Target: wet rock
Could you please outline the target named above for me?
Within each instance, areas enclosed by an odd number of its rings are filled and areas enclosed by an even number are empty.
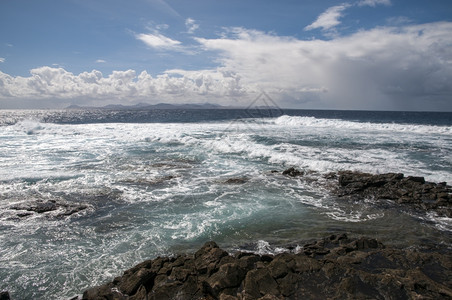
[[[447,299],[452,297],[452,256],[450,252],[442,253],[432,251],[422,252],[413,248],[407,249],[397,249],[385,246],[375,239],[366,237],[350,238],[344,233],[305,243],[300,253],[283,253],[272,257],[240,252],[231,256],[212,242],[208,242],[193,255],[182,255],[170,258],[158,258],[146,261],[126,271],[123,275],[104,285],[87,290],[83,295],[83,300],[100,299],[222,299],[226,300],[237,299],[379,299],[395,298],[400,299]]]
[[[355,200],[365,199],[384,200],[384,199],[393,200],[399,204],[408,205],[417,210],[429,211],[433,211],[442,216],[452,217],[452,188],[444,183],[438,183],[426,182],[424,178],[412,176],[405,177],[400,173],[391,173],[374,175],[360,172],[344,171],[338,173],[338,184],[333,191],[336,195],[342,198],[347,198]]]
[[[10,296],[8,291],[1,291],[0,294],[0,300],[10,300]]]
[[[210,277],[207,282],[212,289],[214,295],[220,295],[223,291],[227,289],[232,290],[237,290],[246,276],[248,270],[246,268],[242,268],[239,263],[235,262],[222,265],[217,272]]]
[[[123,293],[130,295],[134,295],[142,285],[145,287],[152,284],[153,281],[157,274],[151,269],[141,268],[135,272],[130,272],[124,275],[120,281],[119,288]]]
[[[81,205],[71,205],[64,207],[64,212],[59,216],[70,216],[74,214],[84,210],[88,208],[89,208],[89,206],[84,204],[79,204]]]
[[[249,271],[246,275],[244,282],[244,290],[245,298],[256,299],[260,298],[266,295],[270,295],[279,296],[278,284],[273,277],[272,277],[268,268],[258,269]]]
[[[90,206],[83,203],[76,204],[61,200],[62,201],[52,200],[31,200],[29,201],[14,205],[9,207],[9,209],[18,211],[17,216],[21,218],[27,217],[33,215],[34,213],[39,214],[44,214],[50,212],[55,212],[55,217],[59,217],[70,216],[86,209]]]
[[[209,276],[218,269],[219,263],[222,257],[229,256],[227,252],[219,248],[215,242],[207,242],[202,248],[195,253],[194,259],[194,263],[196,268],[200,274],[206,274]]]
[[[28,203],[24,203],[19,205],[11,206],[10,209],[17,210],[23,210],[31,212],[35,212],[40,214],[43,213],[56,210],[58,208],[55,202],[57,201],[31,201]]]
[[[240,177],[236,178],[230,178],[224,181],[223,183],[226,184],[243,184],[247,182],[248,180],[248,178],[244,177]]]
[[[31,206],[28,210],[30,210],[38,213],[42,213],[55,210],[57,209],[57,204],[56,206],[55,202],[47,201],[49,202],[37,202],[35,206]]]
[[[104,285],[91,288],[87,290],[83,293],[82,299],[94,299],[92,300],[105,299],[126,300],[126,296],[121,293],[113,284],[106,284],[108,285]]]
[[[287,176],[294,177],[300,176],[304,175],[304,172],[296,169],[294,167],[290,167],[292,168],[289,168],[283,171],[282,174]]]
[[[165,175],[167,176],[162,176],[150,179],[144,178],[131,179],[127,179],[119,181],[121,183],[129,185],[144,186],[151,186],[162,185],[175,178],[177,178],[177,176],[173,175]]]

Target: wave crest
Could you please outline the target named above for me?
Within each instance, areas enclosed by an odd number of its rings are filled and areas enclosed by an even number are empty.
[[[363,122],[334,119],[324,119],[312,117],[290,116],[284,115],[274,120],[274,124],[279,126],[302,127],[329,128],[354,130],[375,131],[407,132],[411,133],[428,134],[435,134],[448,135],[452,134],[452,126],[421,125],[396,123],[381,123]]]

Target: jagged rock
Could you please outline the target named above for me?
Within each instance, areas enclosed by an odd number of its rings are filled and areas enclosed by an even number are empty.
[[[173,175],[165,175],[167,176],[162,176],[150,179],[144,178],[127,179],[119,181],[122,183],[130,185],[145,186],[149,186],[162,185],[175,178],[177,178],[177,176]]]
[[[131,295],[135,294],[141,286],[147,287],[146,286],[151,284],[156,276],[157,275],[155,271],[143,267],[137,271],[133,273],[125,274],[119,286],[119,288],[122,292],[126,294]]]
[[[251,253],[240,252],[231,256],[212,242],[208,242],[193,255],[185,255],[169,258],[158,258],[146,261],[124,272],[123,276],[115,278],[113,282],[87,290],[83,295],[83,300],[106,299],[127,299],[131,300],[146,299],[221,299],[225,300],[266,299],[382,299],[390,298],[405,299],[419,298],[434,299],[452,298],[452,257],[450,253],[421,252],[414,249],[397,249],[386,247],[375,239],[363,237],[351,238],[344,234],[331,236],[305,244],[300,253],[285,253],[274,256],[261,256]]]
[[[0,294],[0,300],[10,300],[10,296],[8,291],[1,291]]]
[[[56,203],[56,201],[30,201],[29,203],[25,203],[18,205],[11,206],[10,209],[17,210],[23,210],[31,212],[42,213],[43,213],[56,210],[58,207]]]
[[[238,288],[247,274],[247,269],[242,267],[236,262],[232,263],[227,263],[223,265],[219,268],[219,271],[212,275],[207,281],[211,287],[215,295],[219,295],[223,291],[226,289],[238,289]]]
[[[76,213],[86,209],[89,207],[87,204],[81,203],[70,203],[65,201],[47,200],[33,200],[14,205],[9,207],[9,209],[18,211],[17,216],[21,218],[26,217],[34,214],[32,213],[42,214],[53,211],[57,211],[56,217],[60,217],[69,216]]]
[[[207,274],[209,277],[213,272],[217,270],[219,263],[222,257],[229,256],[227,252],[219,248],[215,242],[208,242],[199,250],[195,253],[195,257],[194,262],[196,268],[200,274]]]
[[[121,293],[112,283],[104,285],[90,288],[83,293],[82,299],[91,299],[95,300],[104,299],[127,300],[126,296]]]
[[[353,185],[364,188],[369,187],[378,187],[384,185],[389,182],[403,179],[404,175],[400,173],[390,173],[374,175],[366,173],[348,171],[339,172],[339,184],[342,186],[353,186]]]
[[[273,277],[272,277],[268,268],[262,268],[249,271],[246,275],[244,282],[244,290],[245,298],[257,299],[269,294],[275,296],[279,296],[278,284]]]
[[[391,173],[374,175],[366,173],[348,171],[338,172],[338,187],[332,191],[338,196],[344,198],[350,198],[354,200],[367,199],[383,200],[384,199],[393,200],[400,204],[409,205],[414,208],[420,210],[428,211],[432,210],[443,216],[452,217],[452,188],[444,183],[438,183],[426,182],[424,178],[411,176],[405,177],[400,173]]]
[[[304,172],[296,169],[294,167],[290,167],[292,168],[289,168],[283,171],[282,174],[285,175],[292,177],[295,177],[304,175]]]

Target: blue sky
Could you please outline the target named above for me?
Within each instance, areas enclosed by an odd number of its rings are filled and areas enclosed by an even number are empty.
[[[29,107],[64,107],[71,104],[90,105],[149,103],[211,103],[246,106],[264,90],[279,106],[290,108],[400,110],[452,110],[452,1],[440,0],[421,1],[373,0],[339,1],[278,1],[256,0],[249,1],[123,0],[1,0],[0,5],[0,108]]]

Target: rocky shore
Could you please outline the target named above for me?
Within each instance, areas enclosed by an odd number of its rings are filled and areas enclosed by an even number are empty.
[[[397,249],[386,247],[375,239],[363,237],[351,238],[344,234],[330,236],[324,239],[305,244],[298,253],[284,253],[273,256],[241,252],[230,254],[220,248],[213,242],[208,242],[193,255],[185,255],[148,260],[126,271],[123,275],[104,285],[91,288],[84,292],[82,300],[115,299],[121,300],[156,299],[219,299],[223,300],[244,299],[409,299],[452,299],[452,256],[448,253],[421,252],[414,249]]]
[[[371,199],[375,201],[384,200],[393,200],[399,204],[408,205],[417,210],[428,211],[435,211],[438,215],[452,218],[452,187],[447,185],[445,182],[440,183],[426,182],[424,177],[405,176],[400,173],[389,173],[376,175],[358,172],[344,171],[332,176],[338,178],[338,183],[336,187],[333,191],[338,197],[351,199],[354,200]]]
[[[437,183],[431,182],[427,182],[424,177],[408,176],[398,173],[372,174],[354,171],[340,171],[326,174],[323,177],[329,181],[327,187],[333,195],[342,200],[360,201],[369,199],[374,201],[375,205],[382,201],[391,200],[398,204],[406,206],[419,211],[430,212],[434,212],[440,216],[452,218],[452,187],[445,182]],[[308,178],[310,173],[292,168],[283,170],[282,174],[291,177]]]
[[[343,233],[331,235],[319,240],[301,242],[297,248],[287,248],[287,252],[275,255],[260,255],[248,252],[228,253],[212,241],[206,243],[195,253],[147,260],[126,271],[111,282],[86,290],[81,298],[75,297],[70,300],[96,300],[107,299],[124,300],[203,299],[208,300],[259,299],[263,300],[280,299],[452,299],[452,253],[450,249],[426,245],[406,245],[404,249],[386,246],[372,237],[352,236]],[[370,200],[377,204],[386,201],[393,201],[392,209],[401,206],[421,212],[433,212],[439,216],[452,217],[452,188],[445,183],[426,182],[423,177],[406,177],[402,174],[392,173],[374,175],[360,172],[343,171],[322,175],[323,180],[316,180],[325,186],[338,201],[357,201]],[[59,209],[63,215],[69,215],[87,207],[57,206],[54,202],[46,203],[37,201],[27,206],[13,207],[22,213],[42,213]],[[289,168],[282,175],[310,182],[310,172]],[[247,178],[227,179],[224,184],[243,184]],[[5,291],[0,294],[0,300],[10,300],[9,293]]]
[[[230,300],[237,299],[423,299],[452,299],[452,255],[448,248],[444,250],[421,248],[409,244],[405,249],[387,247],[375,239],[367,237],[350,238],[345,234],[327,236],[323,239],[306,243],[297,252],[293,251],[276,255],[260,255],[244,252],[228,253],[220,248],[213,242],[208,242],[194,254],[148,260],[126,271],[123,275],[104,285],[88,289],[83,295],[82,300],[117,299],[210,299]],[[402,174],[391,173],[375,175],[364,173],[347,171],[328,174],[324,177],[333,182],[330,192],[341,201],[357,201],[368,199],[376,201],[390,200],[417,210],[433,211],[442,216],[452,217],[452,188],[445,183],[427,183],[423,177],[406,177]],[[303,177],[305,172],[291,168],[284,171],[283,175],[294,177]]]

